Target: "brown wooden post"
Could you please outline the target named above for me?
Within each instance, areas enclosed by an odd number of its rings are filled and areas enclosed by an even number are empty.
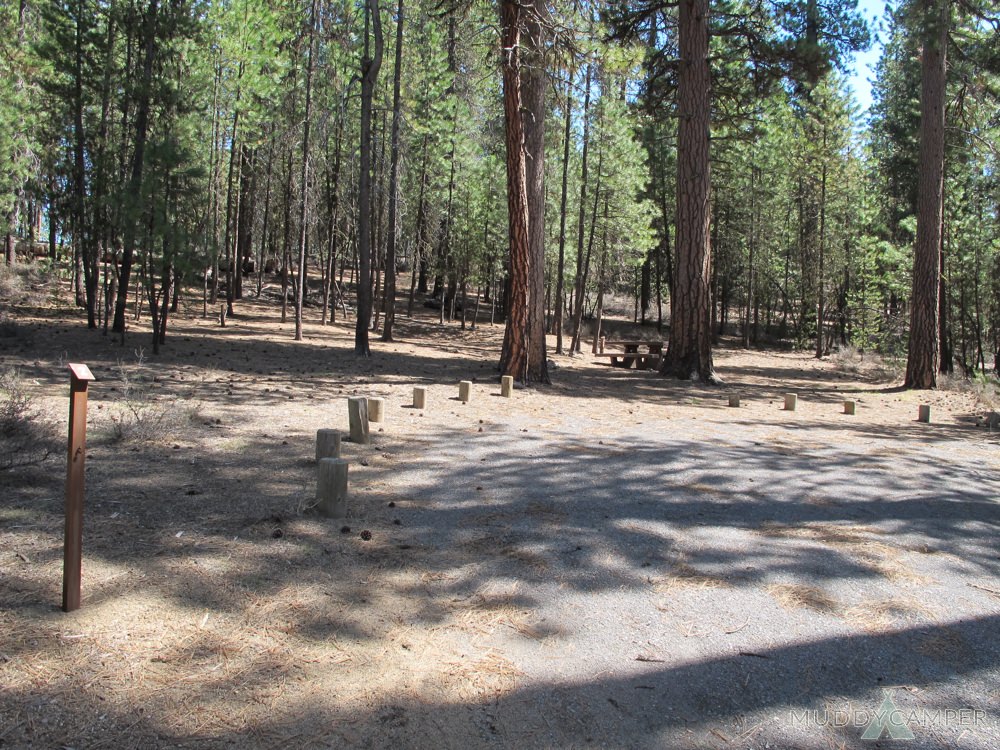
[[[87,391],[89,382],[96,379],[85,364],[70,364],[71,378],[67,475],[65,499],[65,510],[64,567],[62,609],[67,613],[80,608],[81,594],[83,510],[84,496],[86,424],[87,420]]]

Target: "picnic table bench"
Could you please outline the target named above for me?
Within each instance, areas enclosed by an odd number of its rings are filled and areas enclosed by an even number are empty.
[[[600,342],[598,357],[609,357],[611,365],[626,368],[634,367],[641,370],[655,368],[659,363],[662,357],[663,341],[629,340],[615,340],[609,341],[602,338]],[[620,346],[623,351],[605,351],[605,346]]]

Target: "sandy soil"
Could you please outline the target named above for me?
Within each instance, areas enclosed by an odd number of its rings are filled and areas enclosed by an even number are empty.
[[[57,433],[64,430],[69,361],[86,362],[98,378],[90,391],[83,609],[61,613],[63,456],[0,477],[0,747],[880,747],[860,737],[888,687],[909,718],[914,747],[1000,748],[1000,552],[1000,437],[975,424],[987,407],[969,390],[902,392],[877,362],[845,357],[817,361],[805,353],[718,350],[715,361],[726,384],[711,388],[617,368],[588,356],[554,356],[553,384],[500,397],[494,371],[503,329],[484,322],[475,331],[399,315],[396,343],[374,342],[370,360],[353,356],[353,322],[324,327],[308,322],[300,343],[272,308],[248,299],[222,329],[195,306],[175,319],[163,354],[136,358],[149,339],[139,323],[123,347],[86,330],[73,311],[49,305],[18,315],[17,335],[0,339],[3,366],[17,365]],[[347,428],[347,396],[383,396],[387,413],[368,446],[344,444],[352,468],[349,518],[334,521],[310,513],[315,491],[314,436],[319,427]],[[139,425],[123,399],[122,367],[146,395],[131,397]],[[409,408],[414,385],[428,387],[427,408]],[[457,382],[475,381],[472,402],[457,401]],[[932,424],[915,421],[920,403],[932,405]],[[786,392],[798,393],[797,411],[781,409]],[[842,413],[847,398],[857,401],[857,415]]]

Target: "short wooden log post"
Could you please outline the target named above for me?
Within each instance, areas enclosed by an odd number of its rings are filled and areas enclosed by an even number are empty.
[[[601,336],[599,340],[599,353],[604,353],[606,344],[606,336]]]
[[[348,471],[349,463],[346,459],[336,458],[325,458],[319,461],[318,468],[316,499],[316,507],[318,512],[325,516],[333,518],[342,518],[346,516],[346,510],[348,490]]]
[[[472,381],[460,381],[459,386],[459,400],[467,404],[471,399],[472,385]]]
[[[341,445],[342,433],[338,429],[324,429],[317,430],[316,445],[316,462],[329,458],[341,458]]]
[[[413,408],[418,409],[424,409],[426,404],[426,395],[427,389],[424,387],[414,387],[413,392]]]
[[[852,400],[844,400],[844,414],[849,415],[856,415],[856,402]]]
[[[369,397],[368,400],[368,414],[370,422],[382,422],[384,413],[384,398]]]
[[[369,433],[368,400],[364,397],[350,397],[348,400],[349,420],[350,438],[353,443],[366,444],[370,442]]]
[[[930,423],[931,419],[931,409],[930,405],[924,404],[919,406],[918,413],[918,421],[924,423]]]
[[[728,403],[729,407],[738,408],[741,403],[739,395],[733,394],[734,395],[729,395],[728,399]]]
[[[793,393],[789,393],[784,395],[784,410],[791,411],[795,411],[797,407],[797,394]]]
[[[501,396],[509,398],[512,397],[514,382],[513,376],[505,375],[501,379]]]

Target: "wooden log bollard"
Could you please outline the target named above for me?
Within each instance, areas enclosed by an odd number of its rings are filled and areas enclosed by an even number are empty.
[[[856,415],[856,402],[852,400],[844,400],[844,414],[849,415]]]
[[[741,401],[739,395],[733,394],[734,395],[729,395],[728,399],[728,403],[729,407],[737,408],[740,407]]]
[[[349,420],[350,438],[353,443],[366,444],[370,442],[369,433],[369,422],[367,402],[367,398],[363,397],[350,397],[348,400]]]
[[[342,433],[338,429],[324,429],[317,430],[316,445],[316,462],[329,458],[341,458],[341,445]]]
[[[793,393],[785,394],[784,401],[784,410],[791,411],[795,411],[797,406],[797,394]]]
[[[424,387],[414,387],[413,392],[413,408],[418,409],[424,409],[426,404],[426,395],[427,389]]]
[[[384,399],[382,398],[369,397],[367,401],[369,420],[372,422],[382,422],[384,413]]]
[[[918,413],[918,421],[924,423],[930,423],[931,419],[931,409],[930,405],[924,404],[919,406]]]
[[[501,376],[501,396],[509,398],[512,397],[512,393],[514,385],[514,381],[513,376],[507,375]]]
[[[460,381],[459,386],[459,400],[467,404],[471,399],[472,381]]]
[[[319,461],[318,468],[316,499],[316,507],[318,512],[325,516],[333,518],[342,518],[346,516],[346,509],[348,490],[348,471],[349,463],[346,459],[336,458],[325,458]]]

